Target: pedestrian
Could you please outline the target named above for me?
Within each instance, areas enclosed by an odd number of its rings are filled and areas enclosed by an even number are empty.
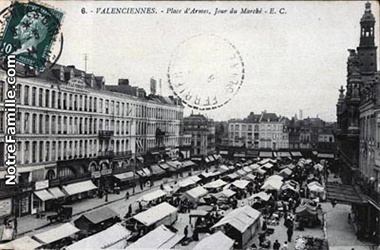
[[[14,229],[16,233],[17,231],[18,224],[17,217],[15,217],[14,222]]]
[[[289,250],[288,245],[289,244],[285,241],[283,245],[280,250]]]
[[[128,208],[128,212],[131,216],[132,214],[132,204],[130,204]]]
[[[281,246],[277,239],[276,239],[273,245],[273,250],[279,250]]]
[[[125,200],[128,200],[129,198],[129,191],[127,191],[125,195]]]
[[[109,192],[105,191],[105,202],[108,202],[108,193]]]
[[[143,211],[142,210],[142,203],[140,201],[138,205],[139,207],[139,212]]]
[[[163,184],[161,183],[160,185],[160,189],[163,190],[164,190]]]
[[[188,233],[188,225],[186,225],[184,229],[184,233],[185,239],[187,239]]]
[[[262,227],[262,231],[266,231],[267,229],[267,223],[265,219],[264,219]]]
[[[293,233],[293,227],[288,227],[287,231],[288,241],[289,242],[291,242]]]

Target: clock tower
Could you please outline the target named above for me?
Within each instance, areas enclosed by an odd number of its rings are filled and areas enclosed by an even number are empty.
[[[371,3],[367,2],[365,5],[365,12],[361,19],[360,24],[361,28],[360,39],[360,44],[357,49],[359,62],[360,62],[359,67],[361,73],[366,74],[371,74],[377,71],[377,62],[376,58],[377,48],[375,45],[375,30],[374,32],[375,24],[375,20],[374,16],[371,11]]]

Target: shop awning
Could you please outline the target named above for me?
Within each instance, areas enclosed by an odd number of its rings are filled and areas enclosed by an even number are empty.
[[[244,153],[234,153],[233,157],[245,158],[246,156],[246,154]]]
[[[71,236],[79,232],[80,230],[71,224],[70,223],[66,223],[64,224],[48,231],[43,232],[34,236],[37,240],[45,244],[47,244],[52,243],[57,241]]]
[[[130,231],[120,224],[116,224],[98,233],[83,239],[70,245],[64,248],[67,250],[95,249],[115,248],[116,245],[118,249],[124,246],[119,244],[125,244],[121,241],[128,239],[132,233]]]
[[[54,188],[49,188],[48,190],[54,197],[56,199],[63,197],[65,197],[65,195],[61,190],[59,187],[52,187]]]
[[[248,150],[246,153],[246,157],[252,158],[259,157],[259,151],[254,151]]]
[[[63,185],[63,189],[69,196],[77,194],[82,193],[96,189],[98,188],[91,182],[93,181],[87,180],[89,181],[85,181],[71,184],[64,186]]]
[[[164,170],[158,165],[153,165],[151,166],[152,172],[152,174],[155,175],[160,175],[165,174],[165,170]]]
[[[55,199],[55,197],[45,189],[37,191],[35,191],[34,194],[43,201],[45,201]]]
[[[302,156],[301,152],[297,151],[292,151],[291,154],[293,157],[302,157]]]
[[[121,173],[113,176],[121,181],[126,181],[133,180],[134,178],[134,174],[131,170],[130,172]]]
[[[262,158],[272,158],[273,156],[272,152],[268,152],[262,151],[259,153],[259,157]]]
[[[338,202],[347,203],[351,203],[360,204],[367,203],[368,201],[364,194],[357,190],[353,187],[349,185],[328,182],[326,185],[327,197],[330,201],[334,200]]]
[[[318,153],[318,158],[335,159],[334,158],[334,154],[330,153]]]
[[[291,156],[289,152],[288,152],[278,152],[278,156],[282,158],[292,157]]]

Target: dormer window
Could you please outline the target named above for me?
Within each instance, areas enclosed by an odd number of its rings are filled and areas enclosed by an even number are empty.
[[[73,79],[75,75],[74,73],[74,69],[71,69],[70,74],[70,79]]]
[[[91,75],[91,87],[94,87],[95,85],[95,76],[93,75]]]
[[[83,71],[81,74],[81,78],[84,82],[85,78],[85,73]]]
[[[64,68],[63,65],[60,69],[60,81],[64,81],[65,80],[64,77]]]

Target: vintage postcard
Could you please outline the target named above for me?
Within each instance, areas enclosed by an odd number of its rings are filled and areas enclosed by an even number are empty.
[[[303,250],[359,250],[380,249],[380,79],[378,47],[380,43],[380,1],[189,1],[1,0],[0,8],[0,250],[59,249],[65,250],[104,249],[256,250],[260,249]]]

